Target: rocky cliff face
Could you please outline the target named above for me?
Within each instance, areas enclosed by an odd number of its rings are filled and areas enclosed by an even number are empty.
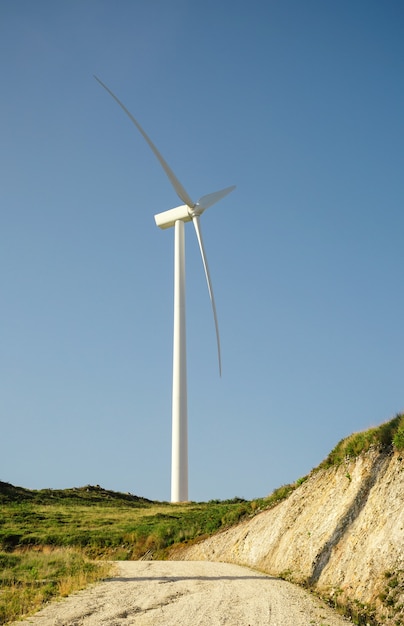
[[[172,557],[196,560],[217,560],[247,565],[310,587],[336,605],[344,606],[359,624],[404,625],[404,460],[400,454],[372,449],[365,454],[340,466],[314,472],[288,498],[275,507],[200,543],[186,548]]]

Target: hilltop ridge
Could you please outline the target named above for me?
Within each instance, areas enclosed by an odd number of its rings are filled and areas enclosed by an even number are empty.
[[[80,502],[83,504],[90,504],[100,502],[105,503],[109,501],[117,504],[121,503],[125,504],[132,503],[146,503],[150,504],[154,501],[128,493],[117,492],[105,489],[97,485],[89,485],[65,489],[50,489],[32,490],[10,484],[6,482],[0,481],[0,503],[29,501],[33,503],[41,504],[52,503],[56,500]]]

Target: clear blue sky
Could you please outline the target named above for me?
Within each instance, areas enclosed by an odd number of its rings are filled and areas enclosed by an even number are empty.
[[[280,1],[100,0],[4,0],[0,4],[0,203],[0,399],[1,433],[0,479],[30,488],[61,488],[91,484],[161,500],[170,499],[173,260],[173,232],[156,228],[153,215],[180,204],[160,165],[129,119],[92,77],[95,73],[118,95],[153,139],[191,196],[195,198],[235,183],[238,189],[204,214],[202,224],[215,294],[222,342],[223,377],[218,376],[214,326],[201,260],[191,224],[187,228],[187,285],[190,499],[261,497],[311,471],[341,438],[389,419],[404,409],[404,222],[403,199],[404,131],[404,3],[400,0],[290,0]]]

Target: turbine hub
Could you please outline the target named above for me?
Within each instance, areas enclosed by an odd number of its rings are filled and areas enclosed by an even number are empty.
[[[193,218],[201,215],[204,211],[205,210],[203,206],[202,207],[199,203],[195,203],[193,207],[188,207],[188,212],[190,217]]]

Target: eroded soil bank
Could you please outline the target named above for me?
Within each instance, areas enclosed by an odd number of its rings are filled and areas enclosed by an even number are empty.
[[[195,545],[174,553],[173,558],[217,560],[244,565],[309,586],[334,603],[350,607],[355,618],[367,616],[361,623],[379,623],[384,626],[404,624],[404,462],[399,452],[389,453],[373,449],[355,460],[330,469],[314,472],[285,501],[245,522]]]

